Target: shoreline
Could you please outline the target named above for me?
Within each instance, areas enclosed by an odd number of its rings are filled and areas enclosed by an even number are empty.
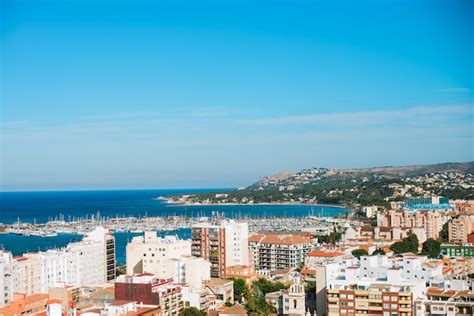
[[[277,202],[273,203],[272,202],[252,203],[232,203],[228,202],[224,203],[210,203],[206,204],[200,203],[194,203],[186,202],[182,203],[172,200],[170,200],[165,197],[158,197],[157,199],[165,201],[169,205],[174,207],[191,206],[311,206],[332,207],[345,209],[352,210],[352,208],[348,206],[333,204],[306,203],[281,202]]]

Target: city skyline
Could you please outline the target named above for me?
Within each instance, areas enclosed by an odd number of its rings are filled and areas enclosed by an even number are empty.
[[[2,1],[0,37],[2,48],[1,165],[1,190],[43,190],[144,188],[237,187],[251,184],[262,176],[312,167],[363,167],[425,164],[474,160],[473,123],[472,1],[362,2],[264,2],[158,2]]]

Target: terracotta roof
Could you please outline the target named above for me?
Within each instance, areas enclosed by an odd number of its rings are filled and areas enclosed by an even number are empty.
[[[335,257],[342,256],[343,254],[343,253],[335,251],[316,250],[315,250],[308,253],[308,256],[315,257]]]
[[[224,279],[218,278],[211,278],[210,280],[206,282],[206,285],[212,287],[214,287],[223,286],[234,282],[231,280]]]
[[[62,300],[58,299],[49,299],[47,302],[48,305],[53,304],[62,304]]]
[[[317,270],[308,268],[305,268],[301,269],[301,274],[314,274],[317,272],[315,271]]]
[[[245,307],[240,304],[236,303],[236,304],[230,307],[223,309],[219,312],[219,315],[239,315],[239,314],[243,315],[247,315],[247,311],[246,311]]]
[[[267,234],[263,235],[259,234],[254,234],[249,237],[249,242],[257,242],[269,244],[300,244],[312,242],[312,238],[304,236],[295,234],[287,235]]]

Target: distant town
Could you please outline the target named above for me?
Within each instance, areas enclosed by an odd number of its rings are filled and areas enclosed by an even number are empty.
[[[60,218],[44,223],[12,223],[1,226],[4,233],[44,237],[62,233],[83,234],[84,238],[65,247],[15,256],[7,250],[0,250],[0,315],[78,315],[91,316],[140,315],[290,315],[347,316],[378,315],[387,316],[474,315],[474,231],[473,162],[463,164],[342,170],[318,168],[307,169],[294,174],[282,174],[263,178],[257,183],[242,190],[164,197],[170,203],[195,204],[199,205],[227,203],[244,204],[260,203],[301,204],[323,203],[350,206],[351,212],[332,217],[316,214],[298,217],[258,218],[228,218],[216,212],[214,216],[119,217],[105,218],[100,215],[69,221]],[[117,264],[115,232],[137,232],[126,246],[126,264]],[[182,239],[174,235],[159,237],[157,231],[171,231],[182,228],[191,230],[191,239]]]

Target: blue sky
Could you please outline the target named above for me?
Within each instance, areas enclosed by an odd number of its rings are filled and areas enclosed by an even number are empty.
[[[357,167],[416,164],[474,160],[473,123],[473,1],[224,1],[21,1],[3,0],[0,5],[1,77],[1,190],[210,187],[246,186],[264,175],[316,166],[335,167]]]

